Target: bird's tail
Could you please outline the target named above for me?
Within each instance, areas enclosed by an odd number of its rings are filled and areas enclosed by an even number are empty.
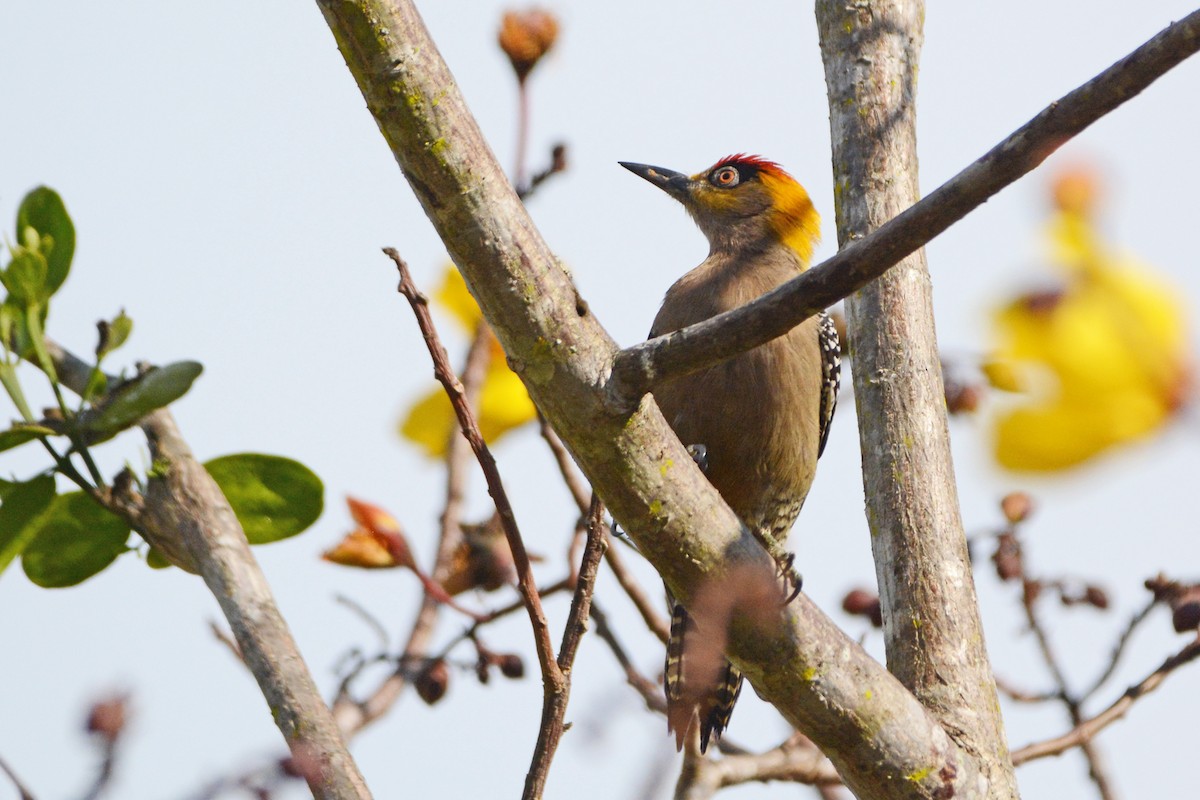
[[[668,722],[668,730],[676,734],[677,749],[681,750],[688,731],[695,722],[699,722],[701,752],[705,752],[711,740],[718,740],[728,724],[743,682],[743,675],[718,649],[702,647],[695,623],[683,606],[672,599],[672,615],[664,675]]]

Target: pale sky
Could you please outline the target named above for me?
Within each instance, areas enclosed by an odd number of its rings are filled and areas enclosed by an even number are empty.
[[[363,574],[317,560],[351,526],[343,499],[348,493],[386,506],[402,520],[424,564],[431,557],[444,473],[392,432],[403,408],[433,385],[427,355],[380,246],[397,246],[426,290],[434,288],[446,256],[388,151],[314,3],[142,3],[7,3],[0,25],[0,227],[9,238],[19,198],[39,183],[59,190],[76,222],[78,245],[71,277],[53,303],[48,332],[79,353],[93,346],[94,322],[124,308],[136,323],[132,339],[110,364],[198,359],[207,369],[174,412],[201,459],[242,451],[277,452],[303,461],[326,481],[326,514],[303,536],[256,551],[318,683],[330,697],[340,656],[376,645],[371,631],[333,599],[344,593],[382,618],[397,642],[407,635],[420,590],[408,573]],[[642,339],[666,286],[705,256],[705,242],[678,207],[615,164],[626,159],[695,172],[730,152],[758,152],[782,163],[808,187],[827,222],[818,260],[834,252],[826,97],[812,9],[807,3],[657,2],[553,5],[563,32],[554,54],[533,73],[532,166],[559,140],[570,145],[570,171],[545,186],[529,208],[599,318],[623,345]],[[0,579],[0,754],[42,800],[80,796],[93,777],[96,757],[80,729],[89,702],[114,689],[131,692],[134,713],[113,797],[184,799],[214,780],[283,753],[282,741],[251,678],[207,630],[219,609],[200,581],[175,570],[154,572],[130,555],[79,588],[49,591],[32,586],[15,564]],[[1189,61],[1066,147],[1046,165],[975,212],[928,248],[942,351],[963,357],[983,352],[993,299],[1047,276],[1039,263],[1048,176],[1067,163],[1097,163],[1107,180],[1106,233],[1171,279],[1193,309],[1200,294],[1195,252],[1199,61]],[[1200,433],[1194,417],[1078,472],[1050,480],[1004,474],[989,464],[985,417],[951,422],[967,531],[997,523],[996,500],[1013,487],[1037,497],[1027,553],[1038,572],[1097,578],[1112,590],[1112,612],[1046,610],[1072,678],[1083,684],[1096,672],[1129,614],[1146,600],[1141,581],[1162,569],[1177,578],[1200,578],[1195,481]],[[930,3],[918,98],[921,185],[927,193],[1060,96],[1193,9],[1184,1]],[[528,626],[519,616],[486,632],[491,648],[525,655],[529,677],[480,687],[469,672],[456,673],[446,699],[428,708],[411,693],[352,746],[375,797],[517,797],[536,735],[541,696]],[[599,640],[588,637],[579,656],[567,733],[551,774],[547,798],[634,797],[665,757],[670,773],[658,797],[667,797],[677,768],[662,719],[647,714]],[[882,658],[881,636],[837,608],[847,588],[873,582],[851,398],[845,394],[817,480],[791,542],[812,598]],[[1200,667],[1176,675],[1099,739],[1123,797],[1187,797]],[[434,36],[503,164],[513,161],[516,87],[494,39],[504,2],[421,3]],[[558,579],[574,512],[536,433],[525,430],[495,448],[530,549],[548,556],[538,575]],[[987,636],[998,673],[1034,690],[1050,686],[1020,619],[1013,587],[999,585],[986,563],[978,572]],[[1025,800],[1090,796],[1080,756],[1074,754],[1025,767],[1018,773]],[[1093,713],[1184,644],[1158,611]],[[605,575],[598,594],[645,674],[656,676],[663,655]],[[729,729],[730,740],[761,749],[787,736],[781,718],[746,691]],[[1017,746],[1067,730],[1064,711],[1005,707],[1011,743]],[[145,461],[143,442],[131,434],[97,452],[105,473]],[[0,475],[28,476],[45,465],[34,447],[0,455]],[[723,792],[730,800],[803,796],[805,790],[775,784]],[[483,482],[472,480],[472,517],[488,512]],[[489,609],[513,599],[509,591],[467,601]],[[554,630],[561,630],[566,603],[548,604]],[[451,637],[461,625],[447,614],[439,635]],[[17,794],[0,778],[0,800]]]

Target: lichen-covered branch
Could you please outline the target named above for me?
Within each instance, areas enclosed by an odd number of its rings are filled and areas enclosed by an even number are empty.
[[[541,238],[482,137],[436,47],[411,3],[398,0],[319,0],[320,7],[384,137],[534,401],[553,425],[594,487],[678,597],[686,600],[734,569],[753,572],[775,594],[773,564],[699,472],[648,396],[632,404],[618,401],[608,386],[617,349]],[[901,685],[804,597],[784,608],[768,602],[754,613],[742,611],[734,615],[727,652],[749,675],[757,690],[816,741],[842,773],[864,789],[862,797],[930,796],[978,784],[979,768],[956,747],[939,724]]]
[[[868,519],[880,593],[888,667],[936,715],[959,746],[976,756],[985,784],[978,796],[1012,799],[1018,796],[982,627],[958,501],[950,447],[939,355],[934,327],[931,284],[923,250],[918,250],[845,301]],[[816,7],[830,108],[838,240],[843,247],[879,228],[919,199],[916,148],[916,79],[923,34],[924,0],[818,0]]]
[[[258,683],[276,723],[298,761],[316,766],[303,772],[315,797],[325,800],[363,800],[371,796],[273,598],[267,581],[250,551],[244,532],[220,489],[191,452],[169,410],[163,408],[149,414],[140,423],[148,441],[155,468],[143,497],[118,481],[107,496],[110,509],[124,517],[149,540],[178,550],[185,563],[201,575],[223,610],[243,659]],[[92,368],[53,342],[46,343],[62,383],[78,393],[84,390]]]

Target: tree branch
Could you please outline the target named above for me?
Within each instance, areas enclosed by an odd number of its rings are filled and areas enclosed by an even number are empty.
[[[538,737],[523,793],[524,800],[538,800],[542,797],[550,765],[564,730],[564,718],[569,698],[570,677],[579,645],[588,623],[596,577],[606,543],[604,537],[603,506],[598,497],[593,494],[587,520],[587,538],[580,564],[576,586],[564,632],[557,663],[563,679],[560,685],[545,684],[542,716]]]
[[[686,603],[723,576],[757,571],[763,586],[773,586],[774,565],[700,473],[650,398],[630,399],[613,388],[613,361],[617,349],[538,233],[483,138],[411,0],[317,0],[340,50],[389,146],[534,401],[554,427],[593,486],[676,595]],[[979,759],[958,747],[920,702],[803,596],[784,609],[769,603],[735,612],[726,651],[762,695],[818,744],[861,798],[979,796],[991,788]],[[919,217],[905,224],[923,227]]]
[[[632,403],[658,381],[696,371],[771,340],[876,279],[898,261],[917,250],[1002,189],[1029,172],[1078,133],[1149,86],[1155,80],[1200,49],[1200,14],[1199,10],[1172,25],[1097,76],[1052,104],[938,189],[874,230],[852,230],[836,255],[750,304],[686,328],[622,350],[614,366],[614,388],[620,398]],[[843,189],[858,190],[858,184],[840,185]],[[897,213],[917,198],[895,208]]]
[[[383,252],[394,261],[400,276],[399,291],[409,302],[434,365],[435,376],[443,385],[452,405],[460,427],[475,454],[483,472],[513,556],[517,574],[518,590],[524,601],[533,629],[535,645],[544,680],[548,685],[561,683],[563,679],[556,662],[548,624],[541,604],[528,555],[494,459],[484,441],[462,387],[450,366],[449,357],[437,334],[428,306],[428,299],[415,287],[406,264],[394,248],[384,248]]]
[[[867,511],[879,588],[889,669],[935,714],[958,745],[976,757],[989,799],[1018,797],[981,622],[955,484],[938,347],[934,327],[930,278],[922,249],[846,300],[846,307]],[[870,234],[919,197],[916,149],[916,76],[923,39],[924,0],[865,0],[850,6],[838,0],[817,0],[817,16],[830,110],[838,236],[843,253],[853,249],[855,240]],[[963,205],[944,203],[948,221],[965,213]],[[1009,172],[1014,162],[997,157],[993,163]],[[852,791],[859,791],[854,780],[846,780]]]
[[[170,543],[202,577],[223,610],[247,667],[251,670],[294,757],[317,766],[304,772],[315,797],[342,800],[371,797],[368,789],[274,601],[270,588],[250,549],[240,524],[216,483],[190,451],[169,410],[161,408],[140,421],[157,473],[150,478],[144,497],[134,497],[130,487],[121,498],[116,490],[108,495],[110,509],[124,517],[153,544]],[[63,384],[82,394],[92,367],[49,340],[46,344]],[[116,386],[119,380],[110,377],[109,386]]]
[[[1019,765],[1041,758],[1058,755],[1092,740],[1104,728],[1123,717],[1137,700],[1155,690],[1176,669],[1200,657],[1200,636],[1190,642],[1181,650],[1167,659],[1153,672],[1137,684],[1130,687],[1104,711],[1081,723],[1062,736],[1028,745],[1012,752],[1013,765]]]

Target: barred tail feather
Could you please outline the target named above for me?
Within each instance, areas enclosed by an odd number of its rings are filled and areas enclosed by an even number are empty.
[[[685,738],[694,723],[699,723],[701,752],[705,752],[711,741],[717,741],[728,725],[743,682],[743,674],[717,653],[705,653],[699,656],[699,662],[712,662],[715,657],[719,662],[690,664],[686,657],[688,639],[696,634],[695,623],[683,606],[672,600],[672,614],[664,674],[664,681],[667,704],[668,731],[675,734],[677,749],[682,750]]]
[[[704,705],[700,708],[701,734],[701,753],[706,752],[711,737],[717,741],[728,725],[743,684],[743,674],[731,663],[725,662],[720,682],[707,696]]]

